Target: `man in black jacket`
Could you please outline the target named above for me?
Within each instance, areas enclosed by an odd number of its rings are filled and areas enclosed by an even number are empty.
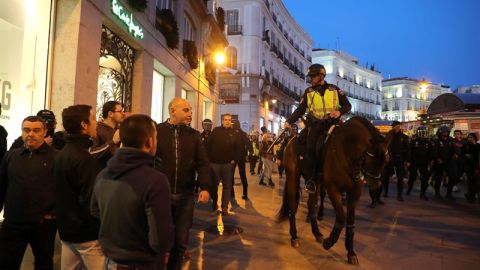
[[[59,153],[55,163],[54,173],[55,177],[55,202],[59,234],[62,241],[61,269],[75,269],[79,268],[92,269],[103,269],[105,260],[98,241],[99,221],[90,214],[90,202],[96,176],[99,171],[98,161],[92,157],[88,150],[93,144],[92,140],[96,135],[96,127],[97,123],[91,105],[73,105],[63,110],[62,115],[63,125],[68,134],[65,147]]]
[[[189,231],[192,225],[194,204],[195,173],[197,172],[200,190],[198,201],[202,203],[207,203],[210,197],[209,192],[211,188],[210,172],[210,167],[203,143],[201,139],[200,133],[189,126],[192,119],[192,109],[189,103],[184,99],[176,97],[169,104],[169,112],[170,118],[165,122],[157,125],[157,134],[158,142],[155,163],[155,168],[167,175],[170,185],[173,222],[175,226],[175,236],[174,245],[170,253],[167,269],[181,269],[182,265],[183,257],[188,239]]]
[[[247,134],[241,128],[239,120],[233,120],[233,130],[237,140],[240,150],[239,154],[235,163],[232,167],[231,180],[232,184],[231,193],[231,198],[232,206],[238,205],[235,199],[234,184],[234,179],[235,169],[238,164],[239,175],[241,179],[242,187],[243,191],[242,200],[249,200],[248,195],[248,183],[246,175],[246,160],[248,153],[252,153],[253,149]]]
[[[45,122],[42,118],[35,116],[29,116],[22,121],[22,136],[24,145],[7,153],[2,163],[0,171],[0,212],[5,205],[5,219],[0,230],[0,269],[20,269],[22,260],[26,247],[30,243],[35,259],[35,269],[53,269],[54,242],[56,231],[56,224],[53,212],[54,202],[54,185],[53,168],[56,151],[45,142],[44,138],[47,131]]]
[[[208,157],[211,162],[211,165],[215,173],[215,182],[216,184],[213,188],[212,193],[213,207],[217,206],[218,200],[217,190],[218,180],[221,179],[222,183],[222,196],[221,203],[222,215],[228,215],[228,205],[230,201],[232,184],[231,179],[232,167],[239,158],[240,151],[239,149],[237,137],[236,137],[232,127],[232,118],[230,114],[224,114],[222,118],[222,127],[215,127],[209,137],[207,144],[207,149]]]
[[[120,129],[122,143],[124,147],[117,150],[105,169],[99,173],[92,197],[91,206],[91,214],[100,219],[99,239],[104,253],[107,258],[107,267],[118,266],[133,269],[163,270],[164,255],[172,247],[174,230],[171,216],[170,195],[170,190],[167,178],[164,174],[152,168],[157,146],[155,123],[148,115],[132,115],[125,119]]]

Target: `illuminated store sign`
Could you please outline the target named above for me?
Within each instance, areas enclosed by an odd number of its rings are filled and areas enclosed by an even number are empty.
[[[129,31],[133,36],[137,38],[142,39],[144,38],[143,28],[137,23],[135,22],[133,18],[132,13],[128,12],[117,0],[112,0],[112,12],[128,27]]]

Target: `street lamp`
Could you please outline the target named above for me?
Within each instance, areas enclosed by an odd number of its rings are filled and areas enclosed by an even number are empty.
[[[220,66],[224,64],[225,60],[225,56],[224,52],[219,52],[215,53],[214,59],[218,67],[219,66]]]
[[[426,109],[426,101],[428,84],[424,81],[422,81],[420,85],[420,89],[422,100],[422,106],[421,115],[426,115],[427,110]]]

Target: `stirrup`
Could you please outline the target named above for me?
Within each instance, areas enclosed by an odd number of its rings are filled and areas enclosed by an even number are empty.
[[[312,194],[316,192],[316,185],[314,181],[310,179],[306,181],[305,185],[305,189],[308,193]]]

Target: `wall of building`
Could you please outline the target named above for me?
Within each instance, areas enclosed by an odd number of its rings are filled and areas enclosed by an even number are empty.
[[[430,104],[435,98],[441,94],[451,92],[449,87],[432,83],[405,77],[388,79],[382,82],[383,88],[383,96],[382,117],[387,120],[409,121],[416,120],[419,114],[421,114],[423,109],[427,109]],[[422,83],[426,83],[426,89],[425,93],[422,93],[421,88]]]
[[[59,0],[56,5],[55,28],[53,48],[52,82],[50,104],[46,105],[58,113],[67,105],[83,103],[93,105],[97,104],[100,48],[102,39],[102,25],[109,29],[122,40],[134,49],[135,56],[133,61],[131,111],[137,113],[152,114],[156,121],[164,121],[168,116],[167,106],[171,98],[182,95],[182,89],[193,108],[193,116],[192,127],[199,128],[204,117],[208,117],[217,122],[216,115],[218,97],[214,86],[205,79],[205,63],[210,60],[213,48],[211,38],[214,34],[213,26],[205,18],[213,16],[214,10],[209,10],[204,1],[184,0],[176,0],[172,10],[175,15],[179,32],[179,42],[177,48],[173,49],[168,48],[165,37],[155,26],[157,8],[154,3],[160,4],[169,0],[152,1],[144,11],[136,11],[123,0],[105,0],[101,1],[85,0]],[[200,64],[198,68],[192,68],[183,53],[183,41],[188,34],[183,32],[185,15],[189,18],[194,28],[194,40]],[[132,14],[134,20],[143,31],[143,38],[133,36],[126,24],[115,15],[112,7],[113,3],[121,6],[126,14]],[[154,72],[163,76],[161,104],[152,103],[152,91],[160,91],[152,88]],[[205,113],[205,101],[211,102],[209,112]],[[226,38],[224,42],[217,43],[220,50],[226,45]],[[211,7],[214,0],[210,0],[207,4]]]
[[[230,87],[235,80],[239,86],[238,97],[239,103],[228,103],[219,109],[220,114],[228,112],[238,116],[240,122],[248,123],[248,131],[259,130],[260,126],[271,121],[269,129],[277,133],[285,118],[291,111],[306,87],[305,76],[305,69],[309,66],[312,40],[295,21],[290,15],[280,0],[221,0],[220,4],[226,11],[229,45],[237,50],[237,62],[230,67],[239,71],[234,77],[225,72],[221,77],[221,85],[230,84],[223,89]],[[238,13],[238,20],[229,20],[228,13]],[[265,102],[269,103],[267,110]],[[276,100],[276,104],[270,102]]]

